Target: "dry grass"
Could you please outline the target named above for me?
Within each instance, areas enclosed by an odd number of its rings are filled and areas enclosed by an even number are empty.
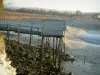
[[[57,16],[47,16],[39,14],[34,14],[24,13],[12,12],[8,12],[6,11],[1,14],[3,15],[0,15],[0,18],[11,19],[23,19],[28,18],[41,19],[53,18],[57,18]]]
[[[0,15],[0,18],[11,19],[23,19],[28,18],[41,19],[54,18],[62,18],[67,20],[68,19],[82,20],[99,20],[96,18],[70,18],[62,16],[49,15],[35,14],[23,13],[15,12],[11,12],[5,11],[1,14],[3,15]]]

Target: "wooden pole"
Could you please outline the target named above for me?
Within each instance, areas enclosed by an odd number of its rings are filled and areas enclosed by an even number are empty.
[[[18,42],[18,49],[19,51],[20,43],[20,23],[18,26],[18,38],[17,36]]]
[[[59,37],[59,46],[58,51],[59,49],[58,53],[59,51],[58,55],[59,53],[59,62],[58,60],[59,66],[59,73],[60,71],[60,58],[61,46],[61,41]]]
[[[57,52],[58,42],[58,38],[56,36],[56,45],[55,56],[55,68],[57,64],[56,60],[57,62]]]
[[[32,34],[32,25],[31,23],[30,32],[30,37],[29,46],[31,50],[31,46]]]
[[[32,35],[30,33],[30,40],[29,45],[31,48],[31,43]]]
[[[46,38],[46,47],[47,45],[47,36]]]
[[[7,24],[7,35],[8,45],[9,43],[9,26]]]
[[[42,68],[43,70],[42,62],[43,58],[43,54],[44,44],[44,37],[42,37],[41,44],[41,50],[40,55],[41,67],[41,75],[43,75]]]
[[[64,47],[64,54],[65,52],[65,48],[66,50],[65,43],[63,43]]]
[[[66,46],[65,48],[65,43],[63,43],[64,47],[64,52],[65,54]],[[65,30],[64,33],[65,35]]]
[[[48,36],[48,48],[50,44],[49,38]]]
[[[61,64],[62,52],[62,38],[59,38],[59,73],[61,70]]]
[[[54,59],[55,52],[54,54],[55,51],[54,46],[55,38],[53,36],[53,62],[55,58]]]

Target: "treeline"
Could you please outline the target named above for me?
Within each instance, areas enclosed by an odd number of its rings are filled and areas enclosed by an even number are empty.
[[[40,8],[37,9],[33,8],[35,9],[31,8],[21,8],[17,9],[11,8],[6,8],[4,9],[5,11],[16,12],[29,13],[33,14],[37,14],[50,15],[63,16],[71,17],[77,15],[77,16],[82,15],[81,11],[76,11],[76,13],[74,13],[66,11],[60,12],[62,11],[53,10],[39,9]]]
[[[16,12],[27,13],[36,14],[49,15],[61,16],[68,17],[97,17],[98,15],[99,14],[87,13],[82,13],[82,12],[78,10],[74,12],[64,11],[63,12],[55,10],[50,10],[42,9],[36,8],[38,9],[34,8],[16,8],[18,9],[10,8],[5,8],[4,10],[12,12]]]

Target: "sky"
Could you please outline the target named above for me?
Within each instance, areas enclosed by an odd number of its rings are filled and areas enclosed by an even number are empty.
[[[5,6],[18,7],[26,7],[30,8],[29,7],[33,8],[37,8],[52,9],[62,11],[68,10],[73,11],[79,10],[83,12],[100,12],[100,0],[6,0],[3,2],[7,5]]]

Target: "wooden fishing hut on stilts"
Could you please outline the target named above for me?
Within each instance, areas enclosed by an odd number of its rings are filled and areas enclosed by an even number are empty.
[[[64,46],[63,42],[62,37],[64,37],[64,33],[66,26],[66,20],[57,18],[58,19],[48,19],[42,20],[42,26],[43,24],[41,31],[42,40],[41,43],[41,62],[42,64],[42,59],[43,59],[42,55],[44,46],[44,39],[45,41],[45,38],[47,43],[48,39],[53,42],[49,42],[52,43],[51,45],[53,49],[52,55],[53,57],[53,62],[55,69],[57,66],[60,72],[61,70],[61,63],[62,53],[62,49],[65,49],[61,47],[65,47]]]

